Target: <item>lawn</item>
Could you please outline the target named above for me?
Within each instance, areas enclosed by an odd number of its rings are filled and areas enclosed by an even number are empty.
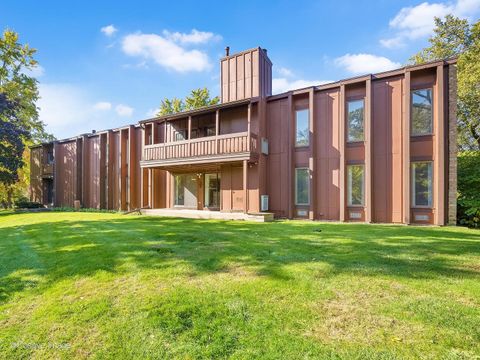
[[[229,222],[158,218],[102,213],[58,213],[19,214],[0,213],[0,358],[96,358],[121,359],[176,358],[295,359],[300,358],[345,359],[471,359],[480,357],[480,231],[461,228],[415,227],[290,221],[270,223]]]

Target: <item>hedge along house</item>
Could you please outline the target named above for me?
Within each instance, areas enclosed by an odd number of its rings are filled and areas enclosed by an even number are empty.
[[[143,207],[153,209],[185,209],[231,214],[270,211],[280,218],[397,223],[454,224],[456,216],[456,81],[455,60],[439,61],[287,92],[272,96],[272,64],[265,49],[257,48],[230,55],[227,48],[226,56],[221,59],[221,104],[141,121],[137,124],[111,130],[97,132],[33,147],[31,159],[31,199],[55,206],[72,206],[76,199],[85,207],[126,210]]]

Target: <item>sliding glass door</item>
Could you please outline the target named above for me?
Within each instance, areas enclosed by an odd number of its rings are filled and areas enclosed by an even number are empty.
[[[220,173],[206,173],[205,176],[205,207],[216,210],[220,209]]]
[[[174,176],[174,206],[179,207],[191,208],[196,209],[198,202],[197,190],[198,184],[197,185],[198,177],[194,174],[180,174]]]

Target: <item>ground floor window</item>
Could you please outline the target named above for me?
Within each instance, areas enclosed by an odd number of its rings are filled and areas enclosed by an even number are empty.
[[[309,171],[308,168],[296,168],[295,171],[295,205],[309,205],[310,201],[309,197],[310,197]]]
[[[220,208],[220,174],[216,173],[206,174],[205,175],[205,207],[214,208]]]
[[[197,208],[197,178],[196,174],[180,174],[178,175],[174,175],[174,205],[192,208]]]
[[[364,202],[364,165],[347,165],[347,198],[349,206],[363,206]]]
[[[412,163],[412,205],[415,206],[432,207],[432,162],[427,161],[425,162],[416,162]]]

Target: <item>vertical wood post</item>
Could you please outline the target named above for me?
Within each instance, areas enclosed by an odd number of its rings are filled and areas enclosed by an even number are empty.
[[[151,209],[153,209],[153,170],[152,168],[148,168],[148,204]]]
[[[244,213],[247,213],[248,211],[248,166],[248,162],[247,160],[243,160],[243,188],[244,192],[243,203]]]
[[[251,150],[251,103],[248,104],[247,113],[247,151],[250,152]]]
[[[340,177],[339,182],[340,186],[340,221],[345,222],[345,195],[346,191],[345,166],[345,106],[345,86],[343,83],[340,88],[340,95],[339,128],[339,137],[340,159],[340,169],[339,173]]]
[[[316,128],[315,124],[314,101],[314,89],[312,88],[309,92],[309,121],[310,135],[309,133],[310,141],[310,153],[309,162],[310,184],[310,204],[309,219],[314,220],[317,214],[317,177],[315,160],[317,152],[316,151]]]
[[[218,154],[219,152],[219,142],[218,138],[219,132],[219,121],[220,113],[219,109],[216,110],[215,119],[215,154]]]
[[[188,116],[188,138],[187,138],[189,142],[187,144],[187,156],[191,156],[192,151],[191,150],[191,146],[192,146],[190,141],[191,139],[191,129],[192,117],[190,116]]]
[[[434,137],[435,141],[434,146],[434,188],[433,205],[435,210],[434,215],[434,225],[445,225],[445,148],[444,144],[446,144],[445,137],[445,125],[444,106],[445,82],[444,69],[443,64],[437,67],[436,75],[437,93],[436,109],[437,115],[434,122]]]
[[[295,160],[295,110],[293,107],[293,100],[291,92],[288,96],[288,103],[287,107],[288,111],[288,117],[287,121],[288,127],[287,131],[288,135],[288,143],[287,147],[288,151],[287,155],[288,177],[287,184],[288,182],[288,202],[287,200],[288,208],[288,218],[293,218],[294,204],[294,193]]]
[[[403,154],[403,200],[403,221],[406,225],[410,223],[410,198],[411,200],[410,177],[410,109],[411,105],[410,86],[410,82],[411,74],[409,70],[405,74],[403,93],[403,142],[402,146]]]
[[[372,92],[371,79],[367,79],[366,82],[365,114],[365,162],[364,166],[365,172],[365,221],[368,223],[372,222],[373,205],[372,180],[372,112]]]

